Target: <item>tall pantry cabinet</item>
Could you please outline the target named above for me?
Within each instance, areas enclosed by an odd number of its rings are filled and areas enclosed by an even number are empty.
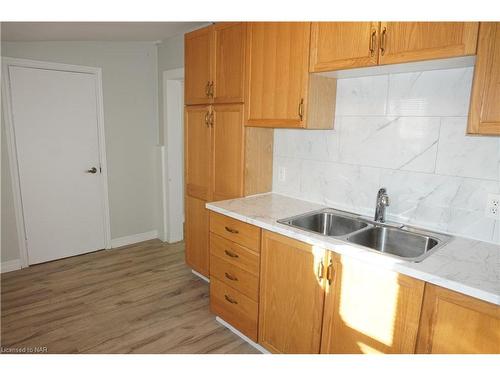
[[[185,225],[186,263],[194,270],[205,276],[209,276],[209,216],[205,206],[206,202],[235,198],[270,191],[272,182],[272,159],[273,129],[244,127],[244,66],[246,47],[246,23],[219,23],[185,34],[185,114],[184,121],[185,143]]]

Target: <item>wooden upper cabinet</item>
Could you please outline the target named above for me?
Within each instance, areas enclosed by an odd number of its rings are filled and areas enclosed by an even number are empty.
[[[378,44],[379,22],[313,22],[311,28],[310,71],[317,72],[368,66],[377,65],[378,61]]]
[[[214,80],[213,89],[214,103],[242,103],[244,98],[244,65],[245,57],[246,27],[246,23],[222,23],[213,25],[215,51],[214,68]]]
[[[260,304],[259,317],[259,342],[272,352],[292,354],[297,353],[319,353],[321,336],[321,327],[324,297],[324,274],[325,250],[270,232],[263,231],[261,254]]]
[[[500,135],[500,22],[495,23],[489,22],[480,23],[478,46],[471,98],[468,127],[468,132],[472,134],[481,134]]]
[[[429,284],[425,288],[425,293],[417,347],[417,353],[434,354],[500,354],[500,306],[491,304],[468,296]]]
[[[185,129],[185,175],[186,193],[191,196],[205,200],[210,200],[211,196],[210,182],[211,176],[210,172],[211,168],[211,138],[210,115],[210,106],[186,106],[184,123]]]
[[[187,264],[196,271],[207,277],[209,276],[209,216],[208,211],[205,207],[205,201],[186,195],[185,202],[185,210],[186,214],[185,227],[185,259]]]
[[[278,127],[304,127],[307,107],[308,73],[309,57],[310,23],[306,22],[257,22],[248,24],[247,43],[246,78],[247,84],[245,102],[246,115],[245,125],[249,126]]]
[[[336,354],[388,353],[398,354],[403,353],[414,353],[417,337],[421,307],[424,289],[424,282],[369,264],[345,257],[335,256],[330,261],[333,267],[333,277],[328,278],[333,282],[327,286],[323,325],[321,352]]]
[[[185,39],[185,104],[190,105],[216,103],[242,103],[244,95],[244,64],[245,58],[246,24],[239,21],[239,23],[220,23],[186,34]]]
[[[211,92],[212,73],[213,39],[212,27],[208,27],[201,29],[185,34],[185,105],[210,103],[212,101]]]
[[[212,178],[213,185],[212,190],[212,199],[215,201],[240,197],[243,195],[244,171],[244,154],[245,150],[244,143],[243,108],[243,104],[230,104],[226,105],[214,105],[212,110],[213,114],[213,138],[212,145],[213,149]]]
[[[379,57],[379,64],[388,64],[424,60],[445,58],[468,55],[475,55],[476,49],[478,26],[478,22],[381,22],[380,28]]]

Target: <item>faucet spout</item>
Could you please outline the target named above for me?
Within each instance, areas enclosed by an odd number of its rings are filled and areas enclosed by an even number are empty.
[[[374,221],[378,222],[383,223],[386,221],[386,207],[390,205],[389,197],[387,193],[387,189],[385,188],[380,188],[377,194],[376,206],[375,211]]]

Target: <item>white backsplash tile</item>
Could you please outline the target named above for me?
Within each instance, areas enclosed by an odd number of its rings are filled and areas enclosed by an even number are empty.
[[[497,193],[499,186],[498,182],[493,181],[438,175],[433,174],[383,170],[380,179],[380,184],[387,188],[391,203],[387,211],[391,218],[411,224],[428,227],[432,229],[441,230],[452,233],[461,233],[467,236],[490,241],[494,241],[494,220],[486,218],[484,213],[488,193]],[[467,220],[474,220],[475,224],[470,221],[467,225]]]
[[[376,168],[349,165],[340,163],[312,161],[307,160],[301,162],[301,185],[300,196],[308,200],[334,206],[340,209],[344,209],[353,210],[361,213],[373,211],[376,195],[379,185],[379,175],[380,171]]]
[[[466,117],[452,117],[441,119],[441,130],[436,165],[436,173],[440,174],[488,179],[499,180],[500,150],[500,141],[498,137],[472,136],[465,134],[467,119]]]
[[[273,159],[273,190],[278,191],[283,194],[296,197],[300,196],[301,168],[301,163],[300,159],[296,159],[278,156],[276,154]],[[285,172],[286,181],[281,181],[279,176],[281,168],[285,168],[286,174]]]
[[[341,116],[385,115],[386,111],[386,102],[388,86],[388,75],[382,75],[378,76],[374,76],[344,79],[338,79],[337,84],[336,115]]]
[[[470,238],[486,240],[492,242],[495,240],[495,231],[497,221],[484,216],[484,211],[474,211],[451,208],[450,211],[450,216],[445,229],[446,232],[460,234]]]
[[[389,84],[387,110],[387,115],[416,116],[467,116],[468,112],[471,86],[472,82],[473,67],[456,69],[427,71],[412,73],[407,73],[393,74],[389,75]]]
[[[473,67],[447,70],[398,74],[338,80],[335,130],[275,130],[273,191],[300,198],[367,215],[373,215],[377,190],[381,187],[387,187],[391,202],[387,210],[388,219],[422,227],[492,242],[500,243],[500,222],[484,216],[488,193],[500,193],[500,137],[474,137],[465,135],[469,98]],[[279,166],[285,166],[287,170],[286,182],[278,181]]]
[[[337,122],[338,129],[341,134],[340,153],[340,162],[386,168],[431,172],[434,171],[440,122],[440,118],[384,117],[343,117]]]
[[[339,142],[338,131],[334,130],[319,130],[309,131],[286,129],[275,129],[274,154],[278,156],[317,160],[327,160],[334,161],[338,160],[338,148]]]

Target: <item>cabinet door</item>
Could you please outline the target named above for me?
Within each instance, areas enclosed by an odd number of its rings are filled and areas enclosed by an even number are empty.
[[[246,36],[246,23],[222,23],[214,26],[215,53],[214,70],[214,81],[213,94],[215,103],[242,103],[244,95],[244,64]]]
[[[468,296],[429,284],[426,285],[417,349],[417,353],[435,354],[500,354],[500,307]]]
[[[209,122],[210,106],[186,106],[184,123],[185,125],[185,173],[186,193],[194,197],[205,200],[210,200],[210,188],[211,144],[211,130]]]
[[[379,22],[313,22],[311,28],[310,72],[317,72],[368,66],[377,65],[378,59],[378,42]]]
[[[500,29],[500,22],[495,23],[485,22],[480,24],[478,46],[471,98],[468,129],[469,133],[476,134],[485,134],[500,135]]]
[[[208,27],[194,31],[185,35],[185,105],[211,103],[211,98],[210,84],[212,81],[212,47],[213,38],[212,27]]]
[[[209,240],[209,218],[208,211],[205,207],[205,201],[188,196],[186,196],[185,205],[185,255],[186,263],[196,271],[208,277],[209,273],[209,248],[208,244]]]
[[[304,22],[260,22],[248,24],[247,43],[247,89],[245,101],[246,115],[245,125],[249,126],[278,127],[304,127],[307,107],[308,72],[310,28],[310,23]]]
[[[259,322],[259,343],[271,351],[278,353],[319,353],[324,296],[324,250],[271,232],[264,231],[261,252],[261,274]]]
[[[230,105],[215,105],[213,108],[213,173],[212,199],[216,201],[221,200],[239,197],[243,196],[244,162],[244,137],[243,114],[243,105],[239,104],[234,104]]]
[[[327,288],[324,316],[321,352],[326,353],[359,354],[364,353],[414,353],[416,343],[424,286],[424,282],[372,265],[343,257],[336,257],[332,260],[333,270],[333,276],[328,279],[333,281]]]
[[[379,64],[386,64],[432,59],[445,58],[468,55],[475,55],[476,49],[478,26],[478,22],[382,22],[380,29],[380,41]]]

